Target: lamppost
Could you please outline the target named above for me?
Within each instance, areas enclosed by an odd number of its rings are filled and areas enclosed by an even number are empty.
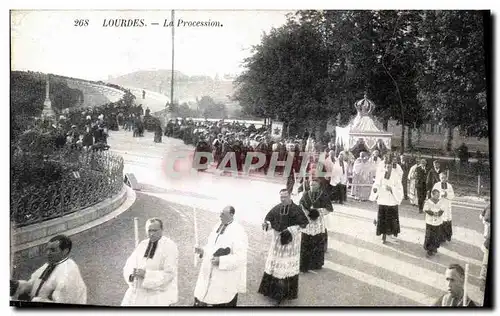
[[[174,10],[171,11],[172,31],[172,37],[171,41],[172,47],[171,71],[171,80],[170,103],[170,107],[166,106],[165,113],[166,111],[166,124],[171,118],[172,114],[171,112],[173,107],[174,101],[174,56],[175,48],[174,50],[175,40],[175,14]]]

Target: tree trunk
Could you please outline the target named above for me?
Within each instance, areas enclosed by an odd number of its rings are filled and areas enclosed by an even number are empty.
[[[405,125],[402,125],[401,141],[401,145],[400,152],[402,154],[404,154],[405,144]]]
[[[384,61],[385,54],[388,52],[390,44],[388,44],[386,51],[382,57],[381,60],[382,65],[388,76],[390,77],[394,84],[396,90],[400,105],[401,116],[400,119],[402,128],[401,139],[401,149],[400,151],[402,155],[404,152],[405,147],[404,140],[405,136],[405,132],[404,125],[405,127],[404,108],[403,101],[401,95],[397,82],[393,76],[391,74]],[[397,25],[398,25],[399,15],[394,26],[394,34],[396,33]]]
[[[453,133],[453,127],[449,126],[448,126],[446,134],[446,146],[445,148],[447,153],[449,153],[452,151]]]
[[[387,131],[388,129],[388,122],[386,119],[383,123],[383,127],[384,131]]]
[[[408,129],[408,146],[407,146],[409,150],[413,149],[412,138],[412,129],[410,126]]]

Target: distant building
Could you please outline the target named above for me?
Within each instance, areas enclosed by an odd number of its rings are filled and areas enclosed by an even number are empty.
[[[440,124],[432,123],[427,123],[422,125],[419,129],[412,129],[412,144],[414,148],[430,148],[443,149],[446,147],[447,139],[446,140],[448,128],[447,128]],[[458,128],[454,128],[452,135],[452,149],[456,149],[463,143],[465,143],[470,152],[480,151],[485,153],[489,153],[489,146],[488,139],[479,139],[475,137],[468,137],[463,135]],[[393,133],[393,138],[392,142],[393,146],[399,147],[401,142],[401,134],[402,130],[395,120],[389,120],[387,131]],[[407,126],[405,132],[406,143],[407,145],[408,129]]]

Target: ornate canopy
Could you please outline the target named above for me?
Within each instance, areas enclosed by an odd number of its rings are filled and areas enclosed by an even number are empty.
[[[375,107],[374,102],[368,99],[366,93],[363,99],[355,102],[354,106],[357,111],[357,115],[345,128],[337,127],[336,131],[337,139],[337,143],[342,145],[345,150],[350,150],[357,146],[359,142],[364,143],[370,150],[376,147],[377,143],[382,142],[389,150],[391,147],[392,133],[388,133],[378,128],[371,114]]]

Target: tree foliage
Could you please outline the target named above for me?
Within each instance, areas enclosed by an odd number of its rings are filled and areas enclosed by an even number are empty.
[[[225,105],[219,102],[215,102],[210,96],[204,96],[200,98],[202,99],[197,100],[197,104],[198,110],[204,118],[215,118],[222,119],[227,117],[227,113]]]
[[[236,80],[237,89],[235,96],[247,114],[281,120],[294,126],[322,123],[329,117],[341,115],[341,123],[345,124],[356,113],[352,104],[366,93],[377,105],[374,114],[384,121],[394,119],[408,127],[419,127],[424,121],[433,120],[440,121],[451,127],[459,126],[470,135],[484,137],[488,136],[486,93],[484,34],[484,12],[475,11],[328,11],[299,11],[289,16],[286,24],[263,35],[260,44],[253,47],[253,54],[243,62],[247,69]]]
[[[469,135],[480,137],[488,137],[488,109],[486,99],[486,91],[487,87],[486,76],[484,34],[484,13],[480,11],[428,11],[424,16],[424,21],[422,29],[425,33],[421,44],[425,52],[426,63],[421,64],[423,76],[419,83],[419,99],[434,119],[440,121],[450,127],[459,127]]]
[[[23,131],[30,127],[33,123],[35,118],[41,116],[44,104],[46,93],[46,79],[45,75],[29,72],[13,71],[10,75],[10,102],[11,124],[11,138],[15,138]],[[69,88],[66,83],[66,80],[51,75],[50,82],[50,95],[53,110],[57,113],[61,113],[63,109],[76,106],[83,98],[83,93],[81,90]]]

